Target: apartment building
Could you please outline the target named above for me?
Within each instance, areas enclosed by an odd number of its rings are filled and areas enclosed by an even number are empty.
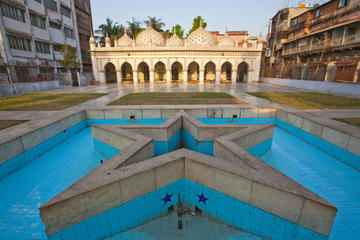
[[[278,51],[279,53],[278,62],[273,61],[268,67],[270,76],[297,79],[336,82],[359,83],[360,57],[360,0],[332,0],[324,4],[315,6],[300,14],[289,19],[290,26],[286,37],[282,42]],[[274,56],[275,52],[270,49],[270,55]]]
[[[89,42],[93,29],[92,20],[91,5],[90,0],[75,0],[75,7],[77,23],[79,38],[80,42],[81,56],[82,60],[83,68],[85,72],[92,72],[92,66],[91,59],[89,51],[90,51],[90,47]]]
[[[53,80],[54,73],[63,71],[62,67],[57,61],[63,58],[60,52],[62,45],[67,44],[75,48],[82,68],[82,64],[81,51],[75,11],[74,0],[0,0],[0,53],[1,57],[0,68],[0,81],[17,82],[28,82]]]

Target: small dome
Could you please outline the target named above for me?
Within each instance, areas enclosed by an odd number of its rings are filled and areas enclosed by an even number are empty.
[[[186,41],[188,45],[211,46],[215,46],[216,44],[216,40],[212,34],[204,29],[201,25],[200,27],[191,33],[188,37]]]
[[[118,40],[118,47],[129,47],[133,45],[133,40],[129,37],[127,33],[125,32],[123,36],[119,39]]]
[[[180,38],[175,34],[173,34],[173,36],[169,39],[167,41],[166,45],[169,46],[183,46],[184,44],[183,40]]]
[[[219,47],[235,47],[235,42],[236,44],[235,40],[234,40],[226,34],[225,35],[225,36],[219,39]]]
[[[165,44],[165,40],[161,33],[158,32],[151,27],[151,25],[149,25],[149,27],[145,30],[140,33],[136,38],[136,45],[139,46],[164,46]]]

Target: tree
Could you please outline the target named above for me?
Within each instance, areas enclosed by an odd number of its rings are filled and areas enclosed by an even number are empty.
[[[106,24],[101,24],[95,32],[95,34],[98,36],[95,36],[102,46],[104,47],[106,34],[110,37],[112,43],[118,38],[122,36],[123,35],[125,30],[124,26],[118,23],[119,22],[115,22],[111,19],[109,18],[106,19]]]
[[[161,18],[151,17],[148,16],[148,20],[145,20],[144,22],[148,28],[149,24],[150,20],[151,21],[151,25],[153,29],[159,32],[164,32],[163,27],[165,27],[165,23],[164,22],[163,23]]]
[[[63,56],[63,60],[58,60],[59,64],[64,67],[65,71],[68,71],[76,68],[81,65],[80,64],[78,60],[78,58],[76,54],[76,49],[70,46],[70,45],[65,44],[62,46],[60,51]]]
[[[200,23],[202,23],[202,27],[205,28],[206,28],[207,24],[201,16],[198,16],[193,19],[193,23],[192,27],[189,31],[187,35],[188,36],[194,31],[200,27]]]
[[[127,31],[128,35],[133,38],[135,38],[141,29],[140,24],[142,23],[139,21],[137,21],[133,16],[132,21],[127,21],[127,26],[128,24]]]
[[[175,30],[176,35],[180,38],[183,38],[184,36],[184,32],[185,30],[178,24],[174,26],[173,26],[172,30],[169,30],[169,29],[164,32],[168,35],[169,35],[169,36],[174,34],[174,28]]]

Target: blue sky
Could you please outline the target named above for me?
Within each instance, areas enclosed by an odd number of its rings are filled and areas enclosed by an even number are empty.
[[[217,31],[224,32],[226,27],[230,30],[247,30],[252,35],[267,34],[267,25],[271,19],[281,7],[292,6],[299,4],[299,0],[174,0],[95,0],[91,0],[94,27],[95,29],[109,17],[118,22],[124,24],[133,17],[139,20],[143,21],[149,16],[155,16],[162,19],[168,29],[174,25],[179,24],[187,31],[191,28],[193,18],[199,15],[203,17],[208,24],[207,29]],[[319,2],[315,0],[306,2]]]

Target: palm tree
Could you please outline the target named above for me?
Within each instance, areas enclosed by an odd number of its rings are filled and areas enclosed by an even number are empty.
[[[169,29],[165,31],[166,35],[170,36],[174,34],[174,29],[176,34],[179,38],[183,38],[184,36],[184,29],[178,24],[174,26],[173,26],[172,30],[169,30]]]
[[[123,35],[125,30],[124,26],[118,23],[119,22],[114,22],[112,19],[108,18],[106,20],[106,24],[101,24],[95,32],[95,34],[98,36],[95,36],[98,41],[99,41],[101,45],[104,45],[105,41],[105,39],[107,33],[113,43],[115,39],[116,39]]]
[[[148,28],[149,24],[150,20],[151,21],[151,25],[153,29],[159,32],[164,32],[163,27],[165,27],[165,23],[164,22],[163,23],[161,18],[151,17],[148,16],[148,20],[145,20],[144,22]]]
[[[132,21],[127,21],[127,26],[128,24],[127,31],[128,35],[133,38],[135,38],[140,31],[141,31],[141,27],[140,26],[141,22],[136,20],[133,16],[132,18]]]
[[[206,29],[207,24],[201,16],[198,16],[193,19],[193,23],[192,27],[189,31],[187,35],[188,36],[194,31],[200,27],[200,23],[204,29],[205,27]]]

